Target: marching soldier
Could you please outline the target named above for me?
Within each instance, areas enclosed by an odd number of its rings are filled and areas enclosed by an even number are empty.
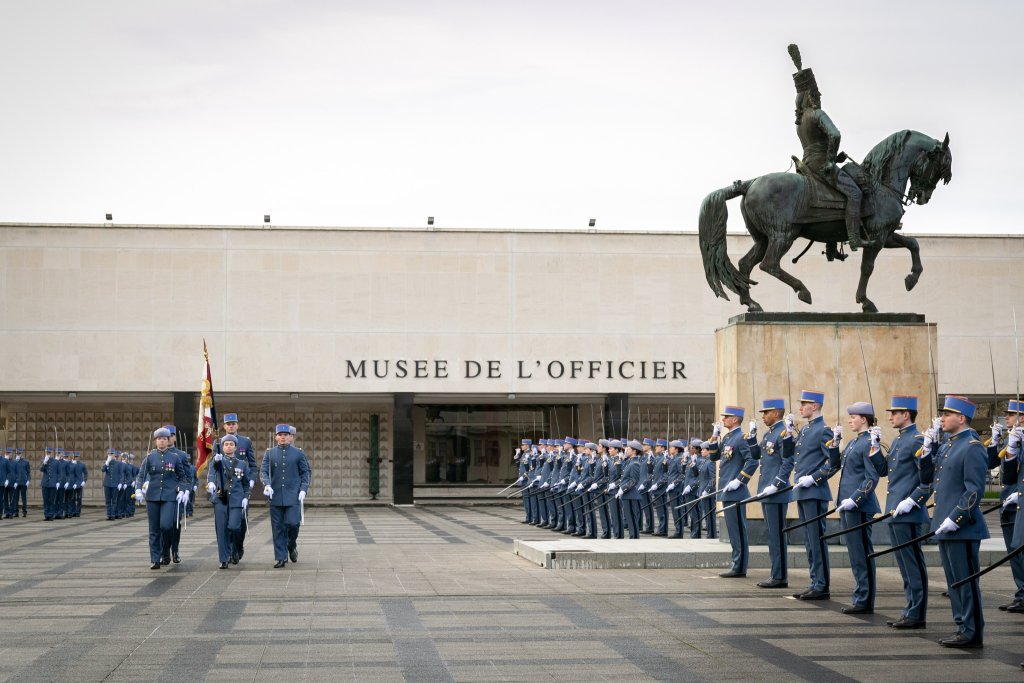
[[[685,473],[685,463],[687,459],[685,452],[685,445],[683,441],[677,439],[669,442],[668,452],[670,457],[666,478],[666,503],[672,515],[673,531],[669,538],[678,539],[683,538],[683,510],[678,507],[683,504],[682,493],[684,487]]]
[[[919,457],[924,440],[915,423],[918,410],[917,396],[893,396],[888,410],[890,425],[900,432],[891,444],[888,456],[888,492],[884,513],[893,513],[889,525],[892,546],[896,546],[910,541],[920,535],[922,527],[930,522],[925,506],[932,493],[933,459]],[[906,603],[899,619],[886,623],[895,629],[922,629],[926,627],[928,575],[925,560],[919,543],[895,551],[896,559],[903,580]]]
[[[822,537],[825,533],[825,520],[822,516],[828,509],[828,504],[832,497],[827,480],[839,470],[839,459],[831,460],[826,447],[833,439],[832,430],[827,427],[821,414],[821,409],[824,402],[824,393],[816,390],[802,390],[799,410],[802,417],[808,421],[801,429],[796,439],[794,461],[794,497],[797,502],[800,522],[819,517],[816,522],[805,525],[805,544],[809,568],[810,584],[807,590],[793,596],[803,600],[830,600],[830,575],[827,543]],[[794,428],[791,414],[785,419],[788,432],[792,433]]]
[[[786,525],[787,509],[792,499],[791,491],[778,491],[789,486],[793,465],[793,442],[786,432],[783,417],[785,410],[785,400],[780,398],[764,399],[760,412],[767,431],[759,445],[751,446],[755,459],[759,461],[759,477],[757,495],[761,497],[761,504],[764,518],[772,572],[768,580],[759,582],[757,586],[763,588],[788,588],[788,542],[784,529]],[[755,431],[752,425],[751,434]]]
[[[1019,507],[1018,477],[1019,469],[1019,458],[1007,457],[1007,448],[999,448],[1003,443],[1004,426],[996,422],[992,426],[992,436],[987,448],[989,470],[999,468],[1002,487],[1000,494],[1000,501],[1002,505],[1000,512],[1000,526],[1007,552],[1013,549],[1012,541],[1015,530],[1015,521]],[[1016,590],[1011,602],[999,606],[1000,610],[1024,614],[1024,555],[1018,554],[1009,563]],[[1006,428],[1012,433],[1021,421],[1021,412],[1020,403],[1016,400],[1009,400],[1006,414]]]
[[[283,568],[289,559],[294,563],[298,561],[297,542],[302,513],[301,507],[311,482],[311,471],[305,453],[289,443],[291,433],[288,424],[278,424],[275,429],[276,447],[265,451],[260,468],[260,479],[264,486],[264,495],[269,501],[275,560],[274,568]]]
[[[708,495],[715,492],[717,464],[710,457],[710,441],[700,441],[699,454],[694,456],[696,462],[693,466],[697,473],[697,497],[710,496],[697,503],[698,514],[691,528],[691,538],[700,537],[700,519],[704,517],[707,521],[707,539],[717,539],[717,513],[713,512],[717,505],[717,497]],[[695,528],[698,536],[693,536]]]
[[[979,571],[979,541],[991,537],[979,507],[984,492],[987,460],[985,449],[970,427],[977,407],[965,398],[958,396],[946,396],[941,417],[941,430],[951,438],[936,450],[933,446],[934,438],[924,437],[935,464],[935,511],[930,525],[938,540],[939,550],[948,586]],[[979,648],[983,646],[984,623],[979,580],[975,579],[962,586],[948,589],[954,621],[958,629],[952,636],[939,640],[941,646],[955,648]]]
[[[208,467],[207,490],[214,507],[214,521],[220,564],[220,569],[228,569],[228,562],[237,565],[240,559],[238,539],[243,523],[243,518],[249,502],[249,477],[248,464],[244,457],[235,457],[238,439],[235,435],[227,434],[220,439],[218,452],[213,456],[213,464]]]
[[[650,490],[652,501],[651,505],[656,513],[656,527],[654,535],[666,537],[668,528],[668,494],[667,489],[669,482],[668,470],[671,458],[667,450],[668,440],[657,438],[655,442],[655,466],[654,483]]]
[[[174,531],[180,520],[179,511],[188,492],[189,482],[185,468],[185,461],[179,452],[170,447],[170,431],[161,427],[153,432],[154,449],[143,459],[135,484],[135,501],[141,505],[144,501],[147,507],[150,551],[153,571],[171,562],[171,549],[175,536]],[[175,562],[181,561],[176,557]]]
[[[54,451],[53,447],[45,447],[43,461],[39,468],[42,475],[40,481],[43,503],[44,521],[51,521],[54,517],[56,513],[56,463]]]
[[[21,448],[15,448],[15,472],[16,476],[15,499],[13,513],[16,518],[19,498],[20,500],[22,512],[22,517],[27,517],[27,491],[29,487],[31,478],[31,466],[28,460],[24,456],[24,450]]]
[[[622,518],[628,530],[630,539],[638,539],[640,535],[641,511],[642,494],[638,489],[646,478],[646,465],[641,460],[639,455],[642,450],[641,442],[634,440],[628,442],[625,449],[626,461],[621,479],[615,497],[622,500]]]
[[[120,517],[119,507],[119,496],[122,485],[122,465],[118,458],[118,453],[116,449],[108,448],[106,460],[101,468],[103,479],[102,483],[107,520],[111,521]]]
[[[14,505],[14,486],[15,482],[14,465],[12,459],[13,451],[13,447],[5,447],[2,459],[0,459],[0,481],[3,487],[0,499],[0,511],[5,519],[11,518]]]
[[[194,470],[189,455],[176,447],[176,427],[172,425],[167,425],[163,428],[169,432],[169,449],[177,454],[184,464],[184,478],[180,483],[181,501],[181,518],[187,517],[188,505],[196,486],[195,478],[193,474]],[[182,524],[176,524],[171,533],[171,555],[174,563],[181,563],[179,552],[182,529]]]
[[[841,455],[841,472],[838,492],[841,529],[859,528],[846,535],[846,543],[855,586],[850,606],[842,609],[843,614],[873,614],[876,589],[876,562],[868,557],[873,553],[870,527],[863,524],[880,511],[875,491],[879,479],[887,473],[885,458],[881,455],[880,429],[875,425],[874,406],[865,402],[856,402],[848,407],[848,425],[855,435],[847,444]],[[834,436],[830,450],[830,460],[837,459],[842,438],[842,426],[837,424],[833,431]]]
[[[239,426],[237,413],[226,413],[223,418],[223,426],[226,434],[234,435],[237,440],[236,456],[245,459],[248,465],[249,481],[249,496],[251,497],[252,490],[255,485],[255,479],[257,471],[257,465],[254,448],[250,438],[238,432]],[[244,542],[247,532],[247,517],[243,515],[241,530],[236,536],[239,559],[244,555]]]
[[[748,483],[757,468],[757,463],[742,432],[741,426],[745,411],[740,406],[725,406],[721,414],[722,422],[715,425],[709,447],[711,461],[721,461],[719,472],[719,487],[722,491],[721,501],[727,505],[724,513],[732,552],[732,564],[729,570],[719,575],[725,578],[746,577],[749,555],[749,544],[746,525],[746,510],[744,505],[728,505],[749,498]]]

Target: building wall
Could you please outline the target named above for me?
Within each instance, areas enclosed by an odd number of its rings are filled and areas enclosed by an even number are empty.
[[[208,342],[216,386],[222,391],[263,395],[281,393],[553,393],[708,394],[714,392],[713,331],[743,309],[735,301],[716,300],[706,285],[695,233],[654,233],[313,229],[177,226],[0,225],[0,392],[193,392],[198,385],[203,339]],[[915,292],[903,290],[910,257],[904,250],[886,250],[879,259],[868,293],[883,311],[919,311],[938,324],[939,391],[992,394],[988,341],[999,370],[997,394],[1015,392],[1013,317],[1007,292],[1014,291],[1024,247],[1018,237],[921,237],[925,272]],[[768,310],[853,311],[859,254],[843,263],[826,263],[818,245],[788,270],[806,281],[816,300],[811,308],[798,301],[785,286],[757,270],[754,294]],[[730,237],[729,253],[735,261],[752,243],[746,235]],[[346,361],[370,361],[364,377],[353,377]],[[386,377],[373,378],[372,360],[388,361]],[[685,363],[685,377],[671,377],[672,362]],[[654,360],[665,362],[666,379],[655,378]],[[479,376],[467,378],[466,361],[479,363]],[[582,361],[583,374],[570,378],[572,360]],[[415,360],[424,360],[425,377],[415,378]],[[398,377],[397,361],[407,362],[408,377]],[[590,360],[598,363],[597,377],[588,377]]]

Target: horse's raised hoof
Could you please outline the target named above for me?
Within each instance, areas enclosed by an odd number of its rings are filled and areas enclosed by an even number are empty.
[[[798,291],[798,299],[808,304],[812,304],[812,299],[811,295],[809,291],[805,289]]]
[[[747,312],[763,312],[763,308],[757,302],[751,301],[747,306]]]
[[[875,306],[873,302],[865,298],[862,304],[862,312],[869,313],[877,313],[878,311],[877,307]]]
[[[911,291],[916,285],[919,279],[919,275],[913,273],[906,276],[905,281],[906,290]]]

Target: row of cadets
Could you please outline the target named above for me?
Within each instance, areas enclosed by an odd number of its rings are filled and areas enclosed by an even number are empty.
[[[128,492],[134,489],[132,485],[139,471],[131,462],[135,457],[131,454],[124,452],[118,453],[117,449],[110,448],[102,468],[103,476],[103,486],[107,520],[113,520],[134,516],[134,506],[130,504],[131,497]]]
[[[1005,429],[997,420],[992,426],[992,437],[987,444],[988,464],[989,470],[999,468],[999,480],[1002,485],[1000,493],[1000,526],[1007,552],[1011,551],[1015,546],[1013,542],[1017,528],[1016,520],[1019,509],[1019,479],[1020,473],[1019,460],[1016,456],[1020,449],[1021,433],[1023,428],[1021,416],[1022,408],[1021,402],[1017,400],[1009,400],[1005,417],[1006,423]],[[1016,613],[1024,613],[1024,554],[1018,554],[1009,562],[1015,587],[1013,598],[1010,602],[999,606],[1000,610]]]
[[[18,502],[21,501],[22,516],[27,518],[27,489],[30,483],[31,473],[31,467],[29,463],[23,456],[23,449],[19,448],[6,447],[0,460],[0,482],[3,486],[2,495],[0,499],[0,511],[5,519],[18,517]]]
[[[715,424],[709,446],[711,460],[720,461],[719,478],[720,485],[721,501],[726,504],[725,519],[732,552],[730,569],[719,575],[726,578],[746,577],[749,556],[749,541],[747,535],[745,505],[732,505],[750,497],[747,484],[757,469],[757,463],[741,428],[745,410],[738,406],[726,406],[723,411],[721,423]]]
[[[78,461],[79,453],[58,448],[54,451],[47,447],[40,469],[42,473],[41,486],[43,490],[44,520],[64,519],[79,516],[81,511],[81,490],[88,478],[88,470],[84,463]],[[56,457],[51,457],[51,452]]]

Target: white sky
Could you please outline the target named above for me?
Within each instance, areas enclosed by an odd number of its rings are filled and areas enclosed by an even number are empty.
[[[878,140],[907,127],[941,138],[948,130],[954,155],[953,182],[937,189],[929,205],[910,208],[904,222],[907,232],[1022,232],[1017,200],[1024,191],[1024,143],[1021,139],[1024,3],[1006,1],[798,3],[571,0],[362,1],[288,1],[5,0],[0,6],[0,83],[5,101],[0,136],[0,221],[99,222],[108,210],[121,223],[256,224],[269,212],[278,225],[421,226],[433,214],[439,227],[504,228],[583,228],[592,216],[602,229],[693,230],[702,196],[737,179],[783,170],[800,150],[793,124],[792,66],[785,45],[796,41],[821,86],[825,109],[843,132],[843,148],[859,160]],[[732,207],[731,229],[743,229],[737,206]]]

